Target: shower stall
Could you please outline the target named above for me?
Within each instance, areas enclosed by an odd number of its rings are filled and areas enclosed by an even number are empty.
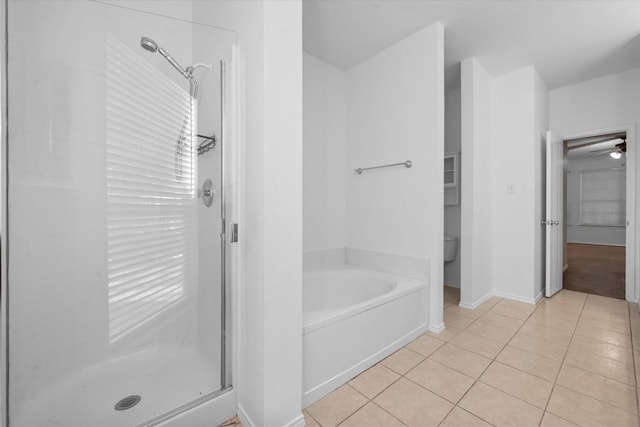
[[[117,426],[186,425],[214,425],[235,414],[233,363],[235,252],[232,233],[237,211],[233,105],[235,32],[185,20],[185,14],[203,20],[211,10],[211,2],[178,1],[3,0],[5,37],[3,61],[2,214],[2,294],[3,422],[10,427],[59,426]]]

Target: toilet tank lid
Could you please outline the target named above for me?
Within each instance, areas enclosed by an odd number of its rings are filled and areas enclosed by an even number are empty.
[[[446,241],[450,241],[457,240],[457,237],[455,236],[444,235],[444,240]]]

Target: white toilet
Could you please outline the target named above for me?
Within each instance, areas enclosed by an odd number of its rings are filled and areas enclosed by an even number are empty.
[[[458,242],[458,238],[454,236],[450,236],[444,235],[444,262],[450,262],[456,259]]]

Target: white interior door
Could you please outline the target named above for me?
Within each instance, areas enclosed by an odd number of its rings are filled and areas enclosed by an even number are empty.
[[[545,277],[546,289],[545,294],[547,298],[562,289],[563,245],[563,179],[563,149],[562,140],[553,135],[549,130],[546,135],[546,219],[543,220],[543,224],[546,228],[546,260]]]

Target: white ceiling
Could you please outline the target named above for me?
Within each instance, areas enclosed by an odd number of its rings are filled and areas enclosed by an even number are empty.
[[[436,1],[426,0],[303,0],[303,23],[304,51],[342,70],[348,69],[433,22],[440,21],[445,27],[445,84],[447,91],[460,86],[459,62],[474,55],[493,77],[533,63],[550,89],[594,78],[640,66],[640,0],[529,0],[525,1],[501,0]]]

